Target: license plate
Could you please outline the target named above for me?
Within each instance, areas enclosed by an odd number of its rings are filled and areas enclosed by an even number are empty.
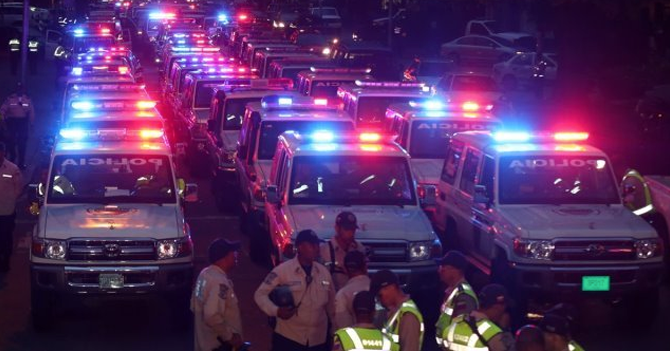
[[[102,289],[119,289],[124,287],[124,278],[122,274],[99,274],[99,287]]]
[[[582,291],[610,291],[610,276],[582,276]]]

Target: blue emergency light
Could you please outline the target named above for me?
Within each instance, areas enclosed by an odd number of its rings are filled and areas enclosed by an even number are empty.
[[[87,111],[91,110],[94,108],[94,104],[92,102],[88,101],[76,101],[71,104],[72,109],[79,110]]]
[[[61,129],[59,133],[61,137],[67,139],[80,140],[86,137],[86,133],[84,130],[78,129]]]
[[[81,67],[73,67],[72,70],[72,74],[78,76],[82,75],[83,71],[83,68]]]
[[[324,130],[320,130],[315,132],[310,135],[310,139],[315,142],[322,143],[327,143],[331,142],[335,139],[335,135],[332,132]]]

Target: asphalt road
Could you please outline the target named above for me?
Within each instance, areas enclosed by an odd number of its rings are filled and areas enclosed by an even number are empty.
[[[159,299],[134,301],[93,302],[71,307],[58,317],[58,323],[51,332],[37,334],[31,327],[29,313],[29,266],[28,262],[29,238],[35,219],[25,212],[26,202],[19,205],[19,217],[15,237],[16,246],[11,271],[0,278],[0,350],[100,350],[172,350],[192,350],[192,331],[173,332],[168,321],[168,306]],[[204,179],[189,179],[200,185],[200,201],[186,206],[187,219],[191,225],[198,270],[206,265],[206,250],[209,242],[218,237],[243,240],[244,250],[240,257],[239,266],[232,276],[241,305],[246,340],[252,341],[255,350],[268,350],[271,330],[267,326],[267,319],[253,302],[253,293],[268,271],[249,260],[248,238],[240,233],[238,219],[234,215],[218,213],[209,191],[209,181]],[[611,307],[595,301],[587,301],[580,308],[583,319],[576,338],[589,350],[602,351],[609,350],[670,350],[666,329],[670,322],[670,289],[667,285],[663,287],[659,316],[651,329],[641,332],[629,327],[640,322],[615,315]],[[37,127],[31,138],[29,153],[34,158],[25,174],[28,179],[35,173],[35,166],[44,158],[39,152],[39,139],[41,135],[53,134],[55,113],[54,109],[62,95],[54,90],[53,83],[54,76],[50,65],[43,65],[39,76],[31,76],[27,87],[37,106]],[[597,134],[623,141],[612,149],[619,150],[615,159],[629,167],[641,162],[631,150],[638,150],[625,146],[635,142],[626,138],[627,124],[609,123]],[[156,74],[149,64],[146,71],[149,90],[155,89]],[[0,85],[0,97],[6,96],[11,84]],[[0,78],[11,82],[11,77],[0,67]],[[427,351],[432,349],[432,337],[426,337]],[[628,116],[619,116],[621,120],[627,121]]]

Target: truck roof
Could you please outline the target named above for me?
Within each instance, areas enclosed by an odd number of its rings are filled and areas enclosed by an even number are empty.
[[[366,96],[389,96],[408,97],[425,98],[430,97],[430,92],[425,92],[419,87],[409,87],[377,86],[359,86],[355,84],[346,84],[338,88],[338,96],[341,92],[344,94],[350,94],[357,97]],[[374,83],[385,83],[383,82],[371,82]]]
[[[465,111],[461,109],[457,110],[453,109],[427,109],[419,107],[414,107],[409,103],[393,103],[387,109],[387,117],[390,113],[399,115],[404,119],[423,118],[448,119],[450,118],[457,119],[459,118],[475,121],[486,120],[492,122],[497,122],[502,123],[502,121],[491,114],[487,111]]]

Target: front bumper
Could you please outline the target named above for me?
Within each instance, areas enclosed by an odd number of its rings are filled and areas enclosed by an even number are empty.
[[[437,268],[436,264],[429,264],[427,265],[424,263],[420,265],[412,266],[415,263],[398,262],[394,263],[370,262],[368,269],[369,274],[372,275],[378,271],[385,269],[388,269],[395,273],[398,277],[401,285],[405,287],[408,292],[433,289],[437,287],[438,283]]]
[[[138,295],[152,293],[167,293],[183,291],[191,288],[193,277],[193,263],[182,263],[180,264],[170,264],[134,266],[127,265],[109,266],[87,266],[31,264],[31,282],[33,286],[41,290],[62,294],[97,294]],[[101,274],[119,274],[123,276],[123,287],[110,288],[101,286],[100,281]]]
[[[596,293],[600,295],[620,296],[656,288],[661,284],[664,268],[663,262],[656,263],[623,265],[593,266],[550,266],[517,264],[512,266],[516,285],[530,292],[540,292],[544,295],[579,295],[592,292],[582,292],[582,277],[587,276],[610,276],[610,291]]]

